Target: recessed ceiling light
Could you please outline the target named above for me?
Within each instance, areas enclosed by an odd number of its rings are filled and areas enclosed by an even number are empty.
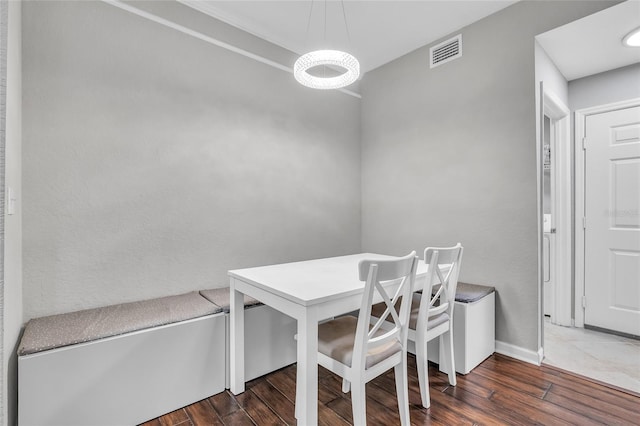
[[[623,42],[624,45],[630,47],[640,47],[640,27],[632,31],[624,37]]]

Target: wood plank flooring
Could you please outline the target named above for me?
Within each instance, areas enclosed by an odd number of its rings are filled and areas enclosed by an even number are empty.
[[[416,425],[603,425],[640,425],[640,396],[609,387],[552,367],[532,365],[496,354],[486,360],[469,374],[457,376],[457,387],[449,386],[447,376],[437,370],[437,366],[429,365],[432,404],[429,410],[422,408],[421,403],[414,357],[409,355],[409,392],[411,424]],[[294,425],[295,377],[295,366],[290,366],[248,383],[243,394],[236,396],[226,391],[148,422],[143,426],[256,425]],[[352,421],[350,394],[341,393],[341,379],[321,367],[319,373],[319,424],[330,426],[350,425]],[[367,420],[369,425],[399,425],[399,419],[393,374],[392,370],[367,384]]]

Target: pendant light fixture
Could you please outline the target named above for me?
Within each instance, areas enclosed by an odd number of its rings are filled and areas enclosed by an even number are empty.
[[[308,87],[316,89],[337,89],[350,85],[358,79],[360,71],[359,61],[350,54],[342,51],[324,49],[326,50],[318,50],[307,53],[298,58],[294,65],[294,77],[301,84]],[[308,70],[321,66],[334,68],[342,68],[344,72],[329,77],[323,76],[322,77],[310,74]],[[342,13],[348,38],[349,34],[343,0],[341,0]],[[326,43],[326,0],[324,6],[324,40]],[[307,33],[308,35],[314,1],[312,0],[307,27]]]
[[[623,44],[628,47],[640,47],[640,27],[635,29],[626,35],[623,40]]]

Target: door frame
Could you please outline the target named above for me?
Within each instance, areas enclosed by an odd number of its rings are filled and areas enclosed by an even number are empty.
[[[553,203],[554,207],[551,226],[555,231],[555,256],[549,261],[554,263],[555,273],[552,298],[551,315],[552,323],[567,326],[572,326],[572,299],[571,270],[572,244],[571,233],[572,229],[571,220],[571,165],[570,110],[555,94],[543,87],[543,101],[541,122],[544,126],[544,116],[548,116],[554,123],[553,128],[554,132],[553,137],[555,150],[552,155],[551,165],[554,178],[552,193],[554,197]],[[541,285],[544,286],[544,280],[541,276]]]
[[[637,106],[640,106],[640,98],[634,98],[629,100],[617,102],[576,110],[574,118],[575,126],[574,134],[575,148],[575,259],[574,267],[575,285],[575,314],[574,323],[576,327],[584,327],[585,287],[585,277],[584,273],[585,261],[585,193],[586,189],[585,182],[585,162],[586,158],[585,135],[586,118],[589,116]]]

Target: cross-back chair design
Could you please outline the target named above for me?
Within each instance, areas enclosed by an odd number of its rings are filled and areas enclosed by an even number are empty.
[[[456,246],[440,248],[430,247],[425,250],[425,263],[429,266],[424,282],[424,286],[414,289],[422,292],[413,293],[409,319],[408,340],[415,342],[416,361],[422,401],[424,407],[429,409],[430,403],[428,372],[427,342],[436,338],[440,338],[440,354],[439,361],[442,365],[442,370],[447,371],[450,385],[455,386],[456,382],[453,343],[453,312],[456,290],[463,251],[463,246],[459,242]],[[376,322],[379,318],[388,318],[385,308],[382,304],[376,304],[372,310],[372,316]]]
[[[359,265],[359,279],[366,282],[361,306],[358,317],[346,316],[337,318],[319,325],[318,336],[318,363],[343,378],[345,382],[343,389],[348,392],[350,382],[354,425],[366,425],[366,405],[365,384],[393,367],[394,371],[401,425],[409,425],[409,414],[407,376],[407,339],[410,298],[414,285],[418,261],[415,251],[405,257],[389,260],[362,260]],[[392,325],[383,329],[383,318],[371,325],[371,308],[376,292],[381,297],[386,308],[387,316],[390,316]],[[396,288],[391,298],[385,286]],[[396,309],[398,300],[403,300]]]
[[[425,408],[429,408],[430,400],[428,374],[427,343],[439,336],[440,352],[439,362],[448,375],[449,382],[452,386],[456,385],[453,339],[453,313],[456,290],[463,251],[463,246],[459,242],[456,246],[442,248],[430,247],[425,250],[425,261],[429,266],[427,278],[421,295],[415,294],[411,314],[412,318],[416,312],[415,302],[418,302],[416,323],[410,322],[408,338],[416,343],[416,361],[422,401]]]

